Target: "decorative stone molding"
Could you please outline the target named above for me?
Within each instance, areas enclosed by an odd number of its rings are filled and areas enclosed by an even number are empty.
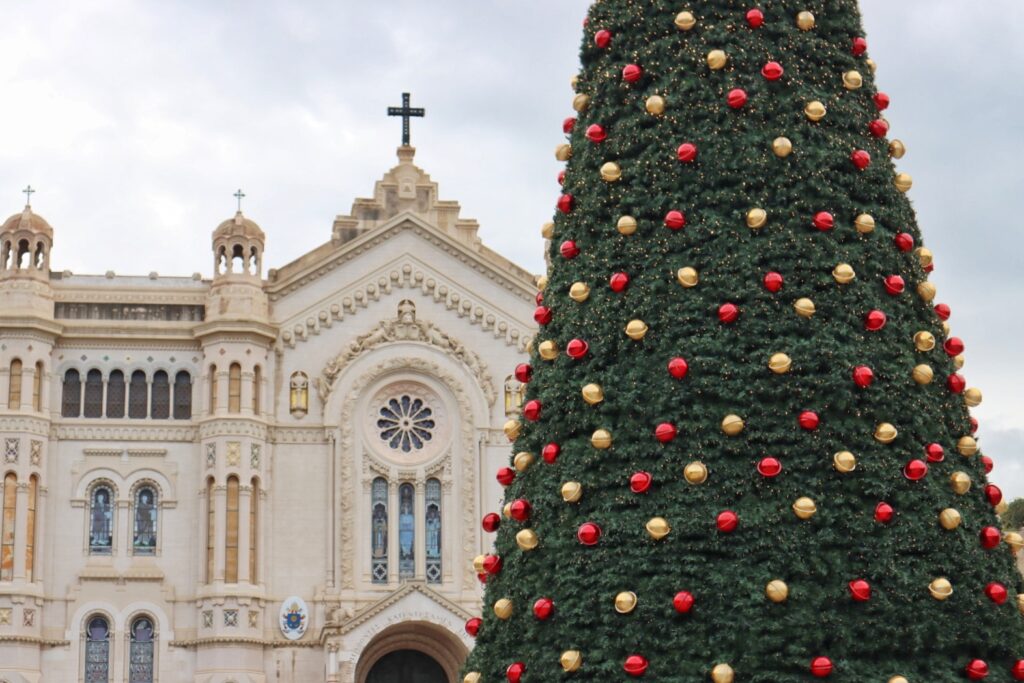
[[[94,448],[83,449],[83,455],[89,457],[121,457],[125,453],[124,449]]]
[[[61,424],[53,427],[50,431],[50,438],[62,440],[103,441],[133,441],[194,442],[198,434],[198,429],[194,427],[141,427],[99,426],[80,426],[69,424]]]
[[[0,432],[20,432],[45,437],[49,435],[50,431],[50,424],[48,420],[25,416],[15,416],[7,415],[0,418]]]
[[[30,466],[41,466],[42,456],[42,442],[37,440],[30,440]]]
[[[324,429],[321,425],[321,427],[281,427],[271,428],[269,432],[269,441],[278,444],[327,444],[330,440]]]
[[[428,587],[422,581],[410,581],[403,584],[402,587],[360,611],[342,623],[339,612],[332,614],[331,618],[324,627],[321,634],[321,642],[331,635],[344,635],[372,620],[386,610],[399,602],[412,593],[420,593],[463,621],[475,616],[461,606]]]
[[[167,454],[167,449],[128,449],[127,453],[129,457],[165,457]]]
[[[18,462],[19,458],[20,444],[20,438],[5,438],[4,443],[3,454],[5,463],[13,464]]]

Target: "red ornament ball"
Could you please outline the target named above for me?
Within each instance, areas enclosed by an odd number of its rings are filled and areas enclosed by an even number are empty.
[[[899,251],[906,253],[913,250],[915,243],[913,236],[908,233],[903,232],[897,234],[894,238],[894,244]]]
[[[893,507],[889,504],[883,501],[878,503],[874,511],[874,518],[878,523],[888,524],[893,520],[895,512]]]
[[[664,422],[657,425],[655,429],[655,438],[662,443],[667,443],[676,438],[678,431],[674,424],[668,422]]]
[[[642,676],[646,671],[649,665],[648,661],[644,656],[637,654],[632,654],[625,661],[623,667],[626,673],[632,676],[637,677]]]
[[[650,488],[652,481],[652,476],[646,472],[641,471],[633,474],[630,479],[630,488],[633,493],[640,494],[646,493]]]
[[[720,306],[718,312],[719,321],[725,324],[730,324],[736,321],[739,315],[739,309],[735,304],[729,303],[725,303]]]
[[[566,171],[563,169],[558,172],[556,178],[559,185],[564,185],[566,175]]]
[[[502,467],[497,472],[496,480],[503,486],[509,486],[514,481],[516,474],[515,470],[509,467]]]
[[[985,661],[978,659],[974,659],[969,662],[965,668],[965,673],[970,680],[982,680],[988,676],[989,668]]]
[[[743,107],[748,101],[748,95],[743,89],[737,88],[730,91],[727,96],[727,103],[730,108],[739,109]]]
[[[998,547],[1002,540],[1002,534],[1000,530],[993,526],[986,526],[979,532],[979,540],[982,547],[989,550]]]
[[[542,457],[546,463],[551,464],[555,463],[560,453],[560,445],[552,442],[545,445],[542,451]]]
[[[688,369],[688,364],[686,360],[680,357],[677,357],[670,360],[668,364],[668,371],[673,378],[678,379],[682,379],[687,375]]]
[[[544,295],[542,291],[538,291],[535,296],[535,301],[538,306],[542,305],[544,301]]]
[[[585,522],[578,528],[577,535],[578,540],[585,546],[594,546],[599,542],[602,532],[600,527],[596,523],[590,522]]]
[[[884,137],[889,132],[889,124],[883,119],[876,119],[869,123],[869,131],[872,136],[878,138]]]
[[[867,42],[865,38],[860,36],[853,38],[851,50],[854,56],[862,56],[867,50]]]
[[[486,555],[483,564],[484,572],[489,575],[496,575],[501,572],[503,565],[502,559],[496,555]]]
[[[619,293],[625,290],[628,286],[630,282],[630,278],[628,274],[624,272],[617,272],[610,277],[609,284],[610,287],[613,292]]]
[[[692,609],[695,601],[694,597],[689,591],[680,591],[673,597],[673,606],[676,611],[683,614],[689,613]]]
[[[516,366],[514,373],[517,380],[522,383],[527,383],[532,379],[533,369],[531,365],[527,363],[521,363]]]
[[[594,143],[600,143],[605,141],[607,137],[607,134],[603,126],[599,124],[592,124],[587,129],[585,134],[588,140]]]
[[[526,665],[522,662],[516,662],[508,666],[506,672],[506,676],[509,683],[520,683],[526,671]]]
[[[979,424],[977,417],[970,416],[970,423],[971,427],[970,430],[972,434],[977,432]]]
[[[944,462],[944,449],[939,443],[929,443],[925,448],[926,457],[929,462],[936,463]]]
[[[485,532],[492,533],[499,529],[501,520],[500,515],[494,512],[490,512],[485,515],[482,520],[482,527]]]
[[[1011,668],[1011,673],[1012,677],[1016,680],[1024,680],[1024,660],[1017,660]]]
[[[487,580],[487,576],[486,573],[478,573],[477,575],[478,581],[482,584],[486,584]]]
[[[897,296],[905,291],[906,284],[903,278],[898,275],[890,275],[884,279],[884,286],[888,295]]]
[[[810,670],[813,675],[820,678],[828,677],[833,672],[833,662],[827,657],[820,656],[815,658],[811,661]]]
[[[997,485],[989,483],[984,488],[984,496],[991,506],[997,506],[1003,499],[1003,495],[1000,488]]]
[[[858,387],[865,388],[869,387],[873,382],[875,377],[871,367],[861,365],[854,368],[853,373],[853,380]]]
[[[776,293],[782,289],[784,282],[783,276],[779,273],[773,271],[768,273],[764,277],[763,282],[764,286],[769,292]]]
[[[951,314],[951,308],[946,304],[939,303],[933,309],[936,314],[941,320],[946,321],[950,318]]]
[[[778,459],[769,456],[761,459],[757,464],[756,468],[759,474],[767,478],[773,478],[779,475],[782,470],[782,464]]]
[[[903,473],[906,478],[911,481],[918,481],[924,478],[928,472],[928,466],[926,462],[920,459],[913,459],[906,464],[903,469]]]
[[[765,21],[765,17],[761,9],[753,8],[746,13],[746,21],[750,27],[756,29],[762,27]]]
[[[809,410],[805,410],[798,416],[798,423],[801,428],[808,431],[816,430],[819,426],[820,422],[819,416],[814,412]]]
[[[848,586],[852,599],[857,602],[865,602],[871,599],[871,587],[867,580],[861,579],[857,579],[849,582]]]
[[[562,257],[568,260],[571,260],[578,256],[581,251],[575,242],[571,240],[567,240],[561,244],[559,250]]]
[[[667,228],[674,230],[678,230],[682,228],[686,225],[686,217],[681,211],[673,210],[667,213],[664,220],[664,223]]]
[[[1005,603],[1008,597],[1008,592],[1005,586],[998,582],[991,582],[986,585],[984,591],[985,595],[993,602],[998,605],[1001,605]]]
[[[562,126],[563,132],[568,135],[572,132],[577,121],[577,118],[573,117],[569,117],[564,120]]]
[[[466,632],[472,637],[476,637],[483,622],[481,618],[477,617],[473,617],[466,621],[465,628]]]
[[[864,170],[870,165],[871,161],[870,154],[864,150],[856,150],[851,155],[851,160],[856,168],[859,170]]]
[[[965,346],[962,340],[957,337],[951,337],[944,342],[944,349],[949,356],[954,357],[964,352]]]
[[[946,386],[950,392],[958,394],[963,392],[966,388],[966,381],[964,377],[957,373],[952,373],[947,378]]]
[[[826,231],[831,230],[834,226],[834,218],[832,214],[826,211],[822,211],[815,214],[813,221],[814,227],[821,231]]]
[[[730,533],[736,530],[739,522],[738,514],[730,510],[720,512],[716,519],[716,526],[718,530],[724,533]]]
[[[889,107],[890,103],[890,99],[888,95],[882,92],[879,92],[874,95],[873,100],[876,106],[879,111],[883,111]]]
[[[559,211],[566,214],[570,213],[574,209],[575,201],[573,195],[569,194],[564,194],[559,197],[556,205]]]
[[[608,47],[611,42],[612,37],[612,33],[604,28],[595,33],[594,40],[596,46],[603,49]]]
[[[566,352],[572,359],[577,360],[584,357],[589,352],[589,346],[587,342],[577,338],[578,339],[573,339],[566,345]]]
[[[634,64],[630,64],[625,66],[622,73],[624,80],[629,83],[634,83],[640,80],[644,74],[643,69],[638,65]]]
[[[994,462],[991,457],[983,454],[980,458],[981,461],[986,474],[991,473],[994,467]]]
[[[545,621],[554,613],[554,605],[552,599],[545,597],[543,597],[536,600],[533,606],[533,614],[538,620]]]
[[[553,317],[553,313],[551,309],[545,306],[540,306],[535,309],[534,316],[534,320],[540,325],[546,325],[550,323]]]
[[[542,405],[540,401],[536,399],[534,399],[527,402],[523,407],[523,414],[526,419],[530,421],[535,421],[539,420],[541,415]]]
[[[869,312],[865,319],[865,326],[868,331],[879,331],[885,327],[887,321],[887,317],[885,313],[877,309]]]
[[[764,78],[769,81],[776,81],[782,78],[784,71],[782,65],[774,61],[768,61],[763,67],[761,73]]]
[[[509,510],[510,517],[519,522],[524,522],[528,520],[532,512],[532,505],[525,499],[517,499],[511,503]]]
[[[697,146],[689,141],[680,145],[677,150],[677,157],[681,163],[691,163],[696,160],[698,152]]]

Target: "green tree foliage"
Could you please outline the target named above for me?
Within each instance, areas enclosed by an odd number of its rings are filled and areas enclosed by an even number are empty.
[[[564,191],[550,235],[550,263],[523,420],[508,428],[525,465],[506,489],[506,501],[529,501],[501,523],[484,603],[483,622],[465,672],[467,682],[632,681],[625,665],[648,662],[644,679],[679,683],[714,680],[747,683],[794,683],[813,680],[812,660],[846,682],[952,683],[989,670],[987,681],[1015,681],[1012,667],[1024,654],[1024,633],[1015,595],[1023,590],[1010,549],[1000,539],[983,458],[977,448],[956,359],[962,349],[942,324],[949,310],[935,305],[916,218],[891,160],[884,106],[867,57],[854,41],[864,36],[855,0],[763,0],[764,25],[752,27],[745,16],[753,3],[735,1],[600,0],[591,7],[584,37]],[[596,545],[582,544],[577,534],[588,521],[602,530]],[[682,473],[694,462],[707,468],[706,482],[690,483]],[[765,594],[770,581],[783,581],[789,594],[777,603]],[[540,597],[553,601],[553,614],[540,620],[531,609]],[[582,665],[568,673],[559,662],[564,652],[578,652]],[[563,500],[563,484],[575,481],[583,493],[575,503]],[[685,590],[694,600],[689,612],[677,611],[673,598]],[[657,541],[647,527],[663,517],[671,531]],[[635,593],[636,607],[621,614],[615,596]],[[636,472],[651,476],[645,493],[630,489]],[[731,533],[717,526],[723,511],[739,518]],[[786,157],[772,151],[781,136],[793,145]],[[511,614],[499,619],[493,607],[510,600]],[[598,429],[611,433],[610,448],[593,437]],[[813,101],[827,111],[816,119]]]
[[[1024,526],[1024,498],[1018,498],[1009,503],[1007,509],[1000,517],[1004,528],[1008,530],[1017,531]]]

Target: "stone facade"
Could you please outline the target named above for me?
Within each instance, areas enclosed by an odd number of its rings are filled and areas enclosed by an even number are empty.
[[[413,163],[414,149],[401,147],[398,164],[377,183],[373,198],[356,200],[350,214],[335,218],[330,240],[292,263],[263,274],[265,236],[241,211],[213,231],[214,277],[84,276],[50,270],[54,230],[28,207],[0,228],[0,511],[0,681],[11,683],[119,681],[172,683],[365,682],[376,660],[397,650],[417,650],[434,658],[452,682],[471,643],[462,626],[480,607],[481,588],[471,562],[493,542],[478,524],[483,512],[498,509],[501,493],[492,473],[509,459],[502,425],[521,403],[521,388],[510,376],[533,335],[534,277],[481,244],[475,221],[460,218],[458,203],[438,200],[436,184]]]

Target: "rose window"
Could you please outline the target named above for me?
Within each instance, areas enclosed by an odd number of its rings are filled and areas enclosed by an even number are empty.
[[[378,412],[377,426],[380,430],[380,438],[388,444],[390,448],[407,453],[421,449],[432,439],[435,426],[432,409],[421,399],[404,395],[399,398],[391,398]]]

